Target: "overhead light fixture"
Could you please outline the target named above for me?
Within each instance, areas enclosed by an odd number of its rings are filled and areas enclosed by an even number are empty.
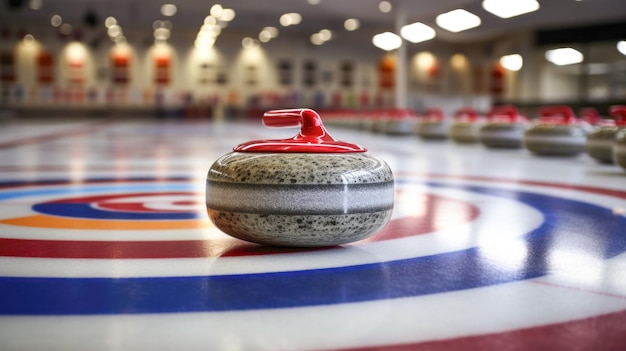
[[[318,32],[311,35],[310,39],[311,43],[318,46],[323,44],[331,39],[332,39],[333,32],[328,29],[323,29]]]
[[[210,15],[214,17],[218,18],[221,16],[224,9],[221,4],[216,4],[212,6],[210,10]]]
[[[560,48],[546,51],[545,55],[546,59],[556,65],[561,66],[580,63],[584,60],[582,53],[572,48]]]
[[[375,46],[381,49],[386,51],[390,51],[394,50],[398,48],[402,45],[402,39],[397,35],[393,33],[389,32],[386,32],[375,35],[372,39],[372,41]]]
[[[176,14],[177,10],[177,9],[176,5],[172,4],[165,4],[161,6],[161,15],[169,17],[169,16],[173,16]]]
[[[501,57],[499,61],[500,65],[506,69],[512,71],[518,71],[522,68],[523,64],[523,59],[521,55],[517,54],[509,54],[511,55],[506,55]]]
[[[431,27],[420,22],[416,22],[411,24],[403,26],[401,29],[401,36],[405,39],[413,43],[417,43],[429,40],[434,38],[436,34],[435,30]]]
[[[384,13],[389,13],[392,9],[392,4],[388,1],[381,1],[378,6],[380,11]]]
[[[33,10],[38,10],[42,8],[43,4],[43,0],[30,0],[29,3],[29,7]]]
[[[504,18],[509,18],[517,16],[538,10],[540,6],[537,0],[484,0],[482,3],[482,7],[487,11],[499,17]]]
[[[264,27],[260,33],[259,34],[259,41],[266,43],[275,38],[278,36],[278,30],[276,27],[268,26],[269,27]]]
[[[323,44],[324,42],[320,36],[319,33],[315,33],[311,35],[310,39],[311,43],[318,46]]]
[[[26,34],[23,39],[24,45],[30,46],[34,45],[35,41],[35,40],[34,36],[30,34]]]
[[[280,24],[285,27],[293,25],[297,25],[301,23],[302,19],[302,16],[298,13],[286,13],[282,15],[281,16],[279,20]]]
[[[60,27],[63,22],[62,18],[59,14],[53,13],[50,18],[50,22],[53,27]]]
[[[451,32],[458,32],[470,29],[478,26],[482,23],[479,17],[465,10],[461,9],[457,9],[452,11],[438,15],[436,18],[436,22],[438,26]]]
[[[106,18],[104,23],[106,28],[109,28],[114,25],[117,25],[117,21],[115,17],[110,16]]]
[[[349,18],[344,21],[344,28],[349,31],[353,31],[357,30],[360,26],[360,21],[357,19],[353,18]]]
[[[249,37],[245,37],[242,41],[242,47],[246,49],[247,49],[251,48],[255,46],[255,40]]]
[[[227,22],[233,21],[236,15],[236,14],[234,10],[230,8],[225,8],[221,11],[221,15],[219,17],[220,20]]]
[[[618,50],[621,54],[626,55],[626,40],[622,40],[624,41],[619,41],[616,46]]]

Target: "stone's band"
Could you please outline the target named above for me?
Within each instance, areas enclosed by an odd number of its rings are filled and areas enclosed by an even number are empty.
[[[223,182],[207,180],[206,197],[206,204],[208,209],[231,212],[246,213],[286,215],[324,215],[369,213],[389,210],[393,209],[394,195],[394,184],[393,180],[385,182],[356,184],[295,184],[291,185],[279,184],[247,184]]]
[[[586,144],[586,136],[558,135],[540,135],[524,134],[524,143],[529,144],[533,143],[540,144],[563,145],[582,146]]]

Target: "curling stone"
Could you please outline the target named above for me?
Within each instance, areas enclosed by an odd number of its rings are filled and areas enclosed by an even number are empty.
[[[604,121],[595,131],[588,135],[585,149],[588,155],[600,162],[605,163],[613,163],[614,159],[613,150],[617,135],[619,131],[626,128],[626,106],[617,105],[611,107],[609,112],[614,119],[611,123]]]
[[[447,138],[448,136],[449,123],[445,119],[442,111],[438,108],[429,108],[424,113],[424,118],[416,125],[415,132],[420,138],[427,140],[442,140]]]
[[[417,116],[413,110],[407,109],[394,109],[387,112],[388,116],[384,123],[383,129],[385,134],[389,135],[402,136],[409,135],[413,134],[417,120]]]
[[[483,118],[479,116],[473,108],[462,108],[455,113],[454,120],[448,132],[450,138],[457,143],[474,143],[480,140],[479,134],[480,130],[485,123]]]
[[[579,110],[579,116],[583,121],[587,123],[592,131],[596,129],[596,127],[603,125],[604,119],[600,115],[596,109],[591,107],[583,108],[583,109]]]
[[[481,143],[487,147],[492,148],[505,148],[514,149],[521,148],[524,133],[528,125],[528,121],[526,117],[520,115],[515,107],[511,105],[494,107],[488,114],[488,122],[480,128],[479,135]]]
[[[272,110],[263,115],[263,124],[269,127],[301,127],[300,133],[290,139],[250,141],[236,146],[233,151],[216,160],[208,172],[206,191],[206,203],[210,219],[222,231],[236,238],[265,245],[300,247],[315,247],[339,245],[367,238],[381,229],[391,218],[394,199],[394,179],[390,168],[385,162],[368,154],[366,149],[358,145],[334,139],[326,130],[319,115],[311,109]]]
[[[528,129],[524,134],[523,143],[526,149],[537,155],[560,156],[575,156],[580,154],[585,151],[586,137],[589,132],[588,124],[576,118],[571,108],[567,106],[553,106],[540,109],[539,121]]]

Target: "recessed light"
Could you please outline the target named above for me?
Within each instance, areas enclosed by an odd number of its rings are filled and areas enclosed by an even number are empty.
[[[360,21],[357,19],[353,18],[349,18],[344,21],[344,28],[349,31],[353,31],[357,30],[360,26]]]
[[[177,10],[177,9],[176,5],[172,4],[165,4],[161,6],[161,14],[164,16],[173,16],[176,14]]]
[[[523,59],[521,55],[517,54],[509,54],[511,55],[506,55],[501,57],[499,61],[500,65],[506,69],[512,71],[518,71],[522,68],[523,64]]]
[[[562,66],[567,65],[574,64],[582,62],[584,58],[582,53],[572,48],[560,48],[546,51],[545,55],[546,59],[556,65]]]
[[[433,28],[424,24],[420,22],[416,22],[411,24],[403,26],[401,29],[401,36],[405,39],[413,43],[417,43],[429,40],[434,38],[436,34]]]
[[[438,15],[436,18],[436,22],[438,26],[451,32],[458,32],[470,29],[478,26],[482,23],[479,17],[465,10],[461,9],[457,9],[452,11]]]
[[[538,10],[540,6],[536,0],[511,0],[507,1],[503,0],[484,0],[482,3],[482,7],[487,11],[499,17],[504,18],[509,18],[517,16]]]
[[[388,1],[381,1],[378,6],[380,11],[384,13],[389,13],[392,9],[392,4]]]
[[[389,32],[385,32],[375,35],[372,39],[372,41],[375,46],[383,50],[388,51],[394,50],[398,48],[402,45],[402,39],[397,35],[393,33]]]

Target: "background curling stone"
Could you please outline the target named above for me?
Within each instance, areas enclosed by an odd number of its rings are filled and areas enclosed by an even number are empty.
[[[614,157],[613,150],[617,135],[619,131],[626,128],[626,106],[620,105],[610,107],[609,111],[614,120],[609,121],[604,121],[595,131],[588,135],[585,149],[588,155],[600,162],[607,163],[614,163]]]
[[[457,110],[454,117],[454,121],[451,125],[448,133],[450,138],[457,143],[474,143],[480,141],[479,132],[485,122],[483,117],[478,116],[477,112],[472,108],[467,107]]]
[[[239,145],[232,152],[221,157],[211,167],[207,176],[206,201],[209,217],[218,228],[231,236],[260,244],[297,247],[311,247],[339,245],[367,238],[381,229],[391,218],[394,199],[394,179],[390,168],[385,162],[368,154],[366,149],[356,144],[338,141],[328,134],[319,115],[311,109],[270,110],[263,117],[264,125],[271,127],[302,127],[300,132],[291,139],[250,141]]]
[[[430,108],[425,111],[422,120],[417,123],[415,129],[415,133],[421,138],[427,140],[442,140],[448,137],[449,124],[440,108]]]
[[[384,133],[388,135],[412,135],[414,132],[416,124],[417,124],[418,118],[415,112],[409,109],[392,109],[387,111],[387,117],[384,122]]]
[[[588,107],[587,108],[583,108],[579,110],[579,118],[583,121],[587,123],[592,131],[603,124],[605,121],[598,112],[596,108]]]
[[[487,147],[492,148],[521,148],[523,139],[524,133],[528,126],[528,119],[520,115],[516,107],[512,105],[495,106],[488,114],[488,122],[480,128],[479,134],[481,143]]]
[[[551,106],[540,109],[540,116],[537,123],[528,129],[524,134],[523,143],[526,149],[537,155],[576,156],[585,151],[586,137],[589,132],[588,124],[577,119],[574,114],[571,108],[567,106]]]

